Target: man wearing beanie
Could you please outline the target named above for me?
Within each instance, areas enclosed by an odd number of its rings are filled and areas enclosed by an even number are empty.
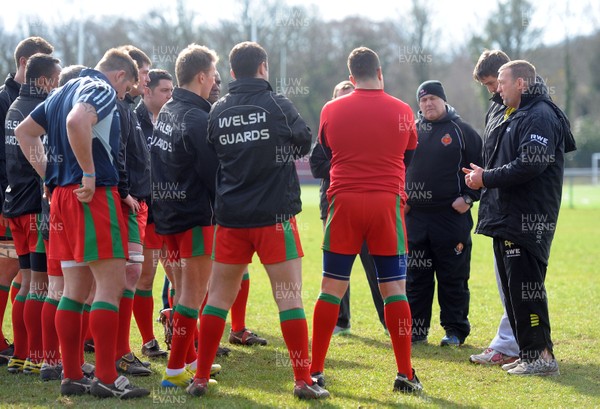
[[[439,81],[430,80],[423,83],[418,87],[416,95],[420,110],[418,114],[417,129],[419,142],[412,162],[407,170],[406,179],[407,206],[405,214],[409,247],[407,275],[407,294],[411,309],[413,326],[412,343],[427,341],[431,318],[433,297],[436,277],[438,284],[438,300],[440,307],[440,320],[446,334],[441,341],[442,346],[457,346],[463,344],[470,331],[468,316],[470,295],[468,285],[470,271],[471,243],[470,233],[473,223],[470,210],[474,201],[479,199],[480,193],[467,187],[461,169],[467,163],[481,163],[482,140],[469,124],[462,121],[454,109],[446,103],[447,99],[443,86]]]

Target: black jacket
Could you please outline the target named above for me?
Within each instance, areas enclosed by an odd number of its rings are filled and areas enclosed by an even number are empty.
[[[482,140],[476,131],[459,117],[453,107],[447,105],[447,114],[437,121],[426,120],[419,111],[417,120],[418,145],[411,163],[406,172],[406,183],[407,203],[413,208],[449,208],[454,201],[460,196],[468,195],[475,201],[479,200],[480,192],[467,187],[462,169],[472,163],[482,165]]]
[[[133,100],[128,94],[124,100],[118,100],[117,107],[120,116],[121,136],[121,145],[119,155],[119,181],[118,188],[120,196],[123,199],[130,195],[137,199],[145,199],[149,197],[151,193],[150,178],[150,155],[148,147],[147,139],[144,134],[136,116],[133,111]]]
[[[134,111],[137,117],[139,123],[141,127],[143,133],[147,140],[148,147],[149,149],[153,131],[152,114],[148,110],[142,99],[141,98]]]
[[[11,105],[18,96],[20,91],[20,84],[14,80],[15,73],[10,73],[6,78],[5,82],[0,88],[0,203],[4,203],[4,194],[6,187],[7,189],[8,181],[6,175],[6,163],[4,142],[5,138],[5,123],[6,115]]]
[[[206,145],[208,116],[211,106],[207,100],[185,89],[175,87],[172,98],[162,108],[155,124],[151,145],[152,181],[152,209],[157,233],[162,234],[173,234],[182,232],[197,226],[208,226],[213,224],[213,206],[215,190],[215,178],[218,162],[215,153]]]
[[[229,85],[229,93],[214,104],[210,115],[208,141],[217,153],[220,164],[217,174],[217,185],[215,214],[218,225],[243,228],[272,225],[286,221],[301,211],[300,186],[294,161],[310,152],[311,131],[290,100],[281,95],[274,93],[269,83],[263,79],[248,78],[233,81]]]
[[[327,196],[327,191],[330,185],[330,171],[331,165],[330,160],[332,156],[331,150],[328,146],[324,146],[317,141],[312,149],[309,160],[312,177],[321,179],[320,188],[320,201],[319,205],[320,209],[320,216],[323,221],[327,218],[328,203]]]
[[[15,128],[42,102],[46,99],[47,93],[41,91],[39,87],[25,84],[21,88],[20,93],[6,114],[5,127],[5,143],[1,144],[5,147],[6,161],[6,172],[8,184],[3,203],[2,212],[5,217],[14,217],[41,212],[42,186],[42,180],[23,153],[14,134]],[[34,152],[36,156],[45,154],[45,152]],[[43,138],[46,142],[46,134]]]
[[[486,143],[486,160],[483,181],[485,187],[482,191],[478,223],[475,232],[512,241],[524,247],[541,261],[547,264],[558,217],[561,200],[564,165],[564,153],[575,149],[574,141],[567,118],[549,98],[545,85],[536,83],[527,93],[523,94],[520,106],[507,120],[497,124],[491,131],[489,136],[495,143],[492,151]]]

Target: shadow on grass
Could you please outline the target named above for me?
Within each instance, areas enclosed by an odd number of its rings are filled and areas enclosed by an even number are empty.
[[[598,374],[600,374],[600,365],[594,364],[583,364],[561,361],[559,358],[559,368],[562,375],[546,377],[549,382],[551,382],[572,388],[581,394],[596,397],[600,396],[600,378]]]
[[[331,395],[338,398],[343,398],[360,403],[360,406],[367,405],[365,406],[381,407],[390,406],[392,403],[394,407],[422,408],[425,405],[433,405],[437,407],[446,408],[478,409],[481,407],[474,405],[469,405],[459,404],[445,399],[429,396],[425,391],[417,394],[404,394],[400,392],[391,392],[390,396],[394,397],[394,403],[390,402],[390,399],[386,400],[381,400],[374,397],[366,397],[363,395],[357,395],[345,393],[334,393]]]

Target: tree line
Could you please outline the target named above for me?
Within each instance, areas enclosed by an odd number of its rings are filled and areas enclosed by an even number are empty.
[[[316,135],[321,107],[331,98],[332,88],[348,76],[346,60],[350,50],[361,45],[370,47],[379,54],[383,69],[386,91],[410,104],[417,111],[415,92],[420,83],[429,79],[438,79],[444,84],[449,104],[453,105],[461,116],[478,130],[482,130],[489,97],[486,90],[472,79],[472,71],[479,55],[486,48],[500,48],[513,59],[524,58],[533,63],[548,85],[552,97],[569,116],[578,145],[578,152],[568,155],[567,167],[590,167],[590,153],[600,152],[600,76],[595,75],[600,62],[600,30],[589,36],[569,38],[554,46],[540,46],[541,31],[533,28],[531,19],[535,16],[533,2],[522,0],[498,0],[487,21],[482,21],[483,33],[474,33],[464,43],[449,50],[440,48],[440,33],[430,12],[432,4],[413,0],[407,13],[376,22],[357,16],[335,21],[324,21],[315,7],[293,6],[278,1],[238,0],[230,19],[217,20],[211,25],[197,23],[198,15],[188,9],[184,0],[177,0],[174,15],[169,17],[164,10],[151,10],[135,19],[121,16],[92,17],[52,24],[44,23],[40,18],[24,19],[16,32],[8,32],[0,26],[0,70],[5,73],[14,71],[13,51],[20,39],[38,34],[51,42],[64,66],[77,63],[80,28],[83,29],[83,65],[94,66],[106,49],[123,44],[132,44],[145,51],[152,60],[154,68],[164,68],[174,74],[175,61],[180,51],[191,43],[204,44],[216,50],[221,58],[218,67],[224,82],[223,93],[230,78],[227,56],[232,46],[241,41],[255,39],[263,45],[269,54],[270,82],[276,91],[285,94],[293,101]]]

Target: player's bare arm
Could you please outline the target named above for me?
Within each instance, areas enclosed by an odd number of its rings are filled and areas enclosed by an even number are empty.
[[[67,117],[67,130],[69,143],[78,162],[84,174],[80,188],[73,191],[80,201],[87,203],[91,201],[95,190],[95,170],[92,152],[92,128],[97,122],[97,114],[94,106],[87,103],[77,103],[70,112]]]

